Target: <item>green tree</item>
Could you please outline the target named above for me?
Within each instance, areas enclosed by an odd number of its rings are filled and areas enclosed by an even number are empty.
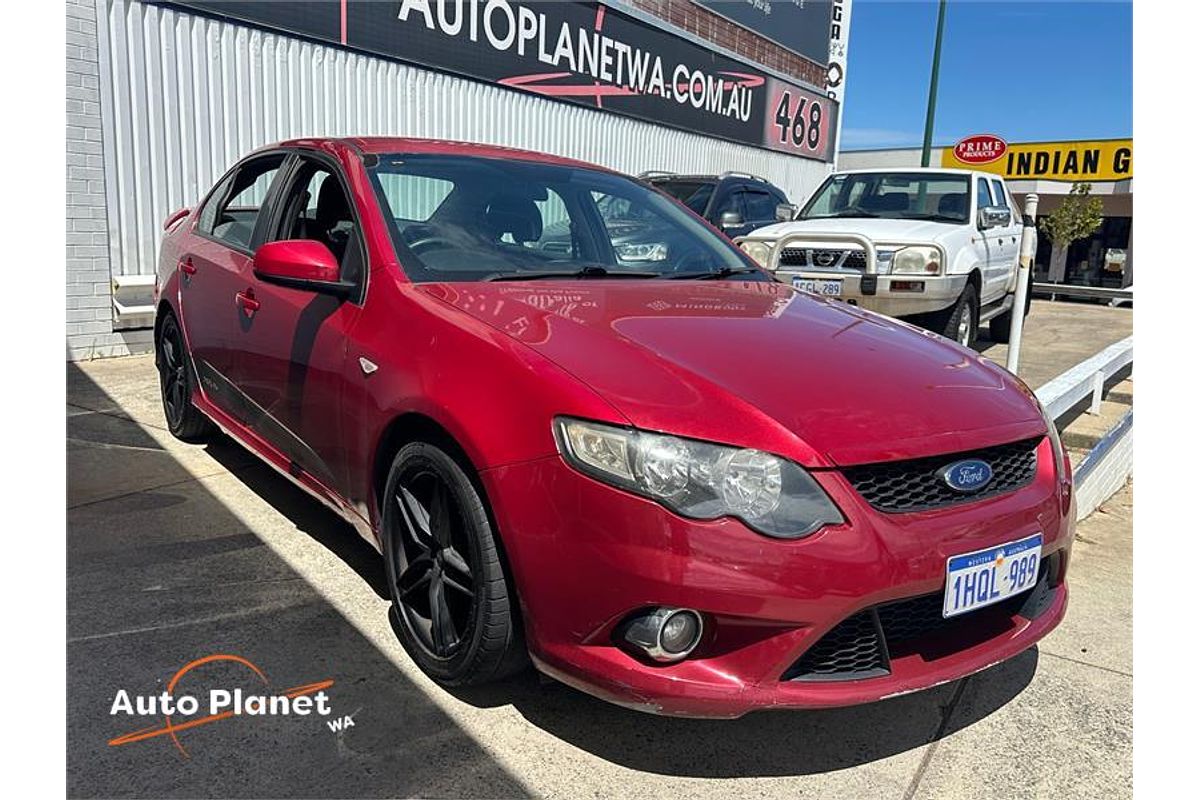
[[[1055,246],[1050,269],[1051,280],[1060,280],[1065,274],[1064,266],[1069,247],[1073,242],[1091,235],[1100,227],[1103,217],[1102,199],[1090,195],[1091,183],[1074,183],[1068,195],[1060,206],[1039,220],[1038,226],[1050,239]]]

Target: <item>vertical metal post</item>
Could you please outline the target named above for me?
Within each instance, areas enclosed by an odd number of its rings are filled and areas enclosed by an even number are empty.
[[[1088,413],[1092,415],[1098,415],[1101,410],[1101,406],[1103,398],[1104,382],[1104,373],[1099,371],[1093,376],[1092,395]]]
[[[1018,369],[1024,318],[1024,310],[1030,288],[1030,277],[1036,244],[1036,217],[1038,201],[1038,195],[1034,193],[1026,194],[1019,254],[1019,266],[1012,313],[1006,368],[1015,375]]]
[[[940,0],[939,7],[927,107],[922,154],[922,167],[929,167],[931,146],[935,113],[942,41],[947,0]]]

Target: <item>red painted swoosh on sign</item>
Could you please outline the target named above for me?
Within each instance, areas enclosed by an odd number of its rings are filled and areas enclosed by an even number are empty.
[[[524,89],[550,96],[567,97],[581,96],[590,97],[633,95],[638,94],[635,90],[620,86],[593,84],[568,84],[538,83],[542,81],[551,81],[570,76],[574,73],[564,72],[544,73],[508,77],[497,81],[502,85]]]

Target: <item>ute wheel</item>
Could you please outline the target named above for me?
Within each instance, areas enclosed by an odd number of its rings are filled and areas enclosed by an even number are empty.
[[[156,343],[156,365],[158,370],[163,410],[170,433],[180,440],[191,443],[205,442],[212,430],[212,423],[193,405],[194,373],[181,330],[173,313],[167,312],[159,331]]]
[[[1012,309],[992,318],[989,324],[989,337],[993,342],[1002,343],[1009,343],[1012,320]],[[1031,306],[1033,286],[1032,270],[1028,282],[1028,288],[1023,313],[1024,318],[1028,316]]]
[[[420,668],[435,681],[448,686],[477,685],[502,678],[522,668],[528,660],[517,614],[516,598],[504,573],[492,526],[478,490],[458,462],[438,447],[422,441],[405,444],[393,462],[381,502],[384,552],[389,590],[401,642]]]
[[[954,341],[965,347],[969,347],[974,343],[978,328],[979,304],[977,288],[969,282],[955,304],[947,309],[930,316],[928,328]]]

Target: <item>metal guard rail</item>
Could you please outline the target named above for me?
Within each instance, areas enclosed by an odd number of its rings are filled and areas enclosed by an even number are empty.
[[[1093,411],[1098,405],[1100,395],[1103,391],[1103,383],[1133,361],[1133,337],[1131,336],[1108,347],[1091,357],[1069,369],[1037,389],[1035,393],[1051,417],[1057,420],[1091,393],[1093,399]]]
[[[1121,488],[1132,473],[1132,436],[1133,412],[1131,408],[1097,443],[1077,465],[1074,474],[1077,509],[1076,519],[1083,519]],[[1051,418],[1057,421],[1090,394],[1092,414],[1098,412],[1106,381],[1133,362],[1132,336],[1114,344],[1071,368],[1037,389],[1035,393]]]

